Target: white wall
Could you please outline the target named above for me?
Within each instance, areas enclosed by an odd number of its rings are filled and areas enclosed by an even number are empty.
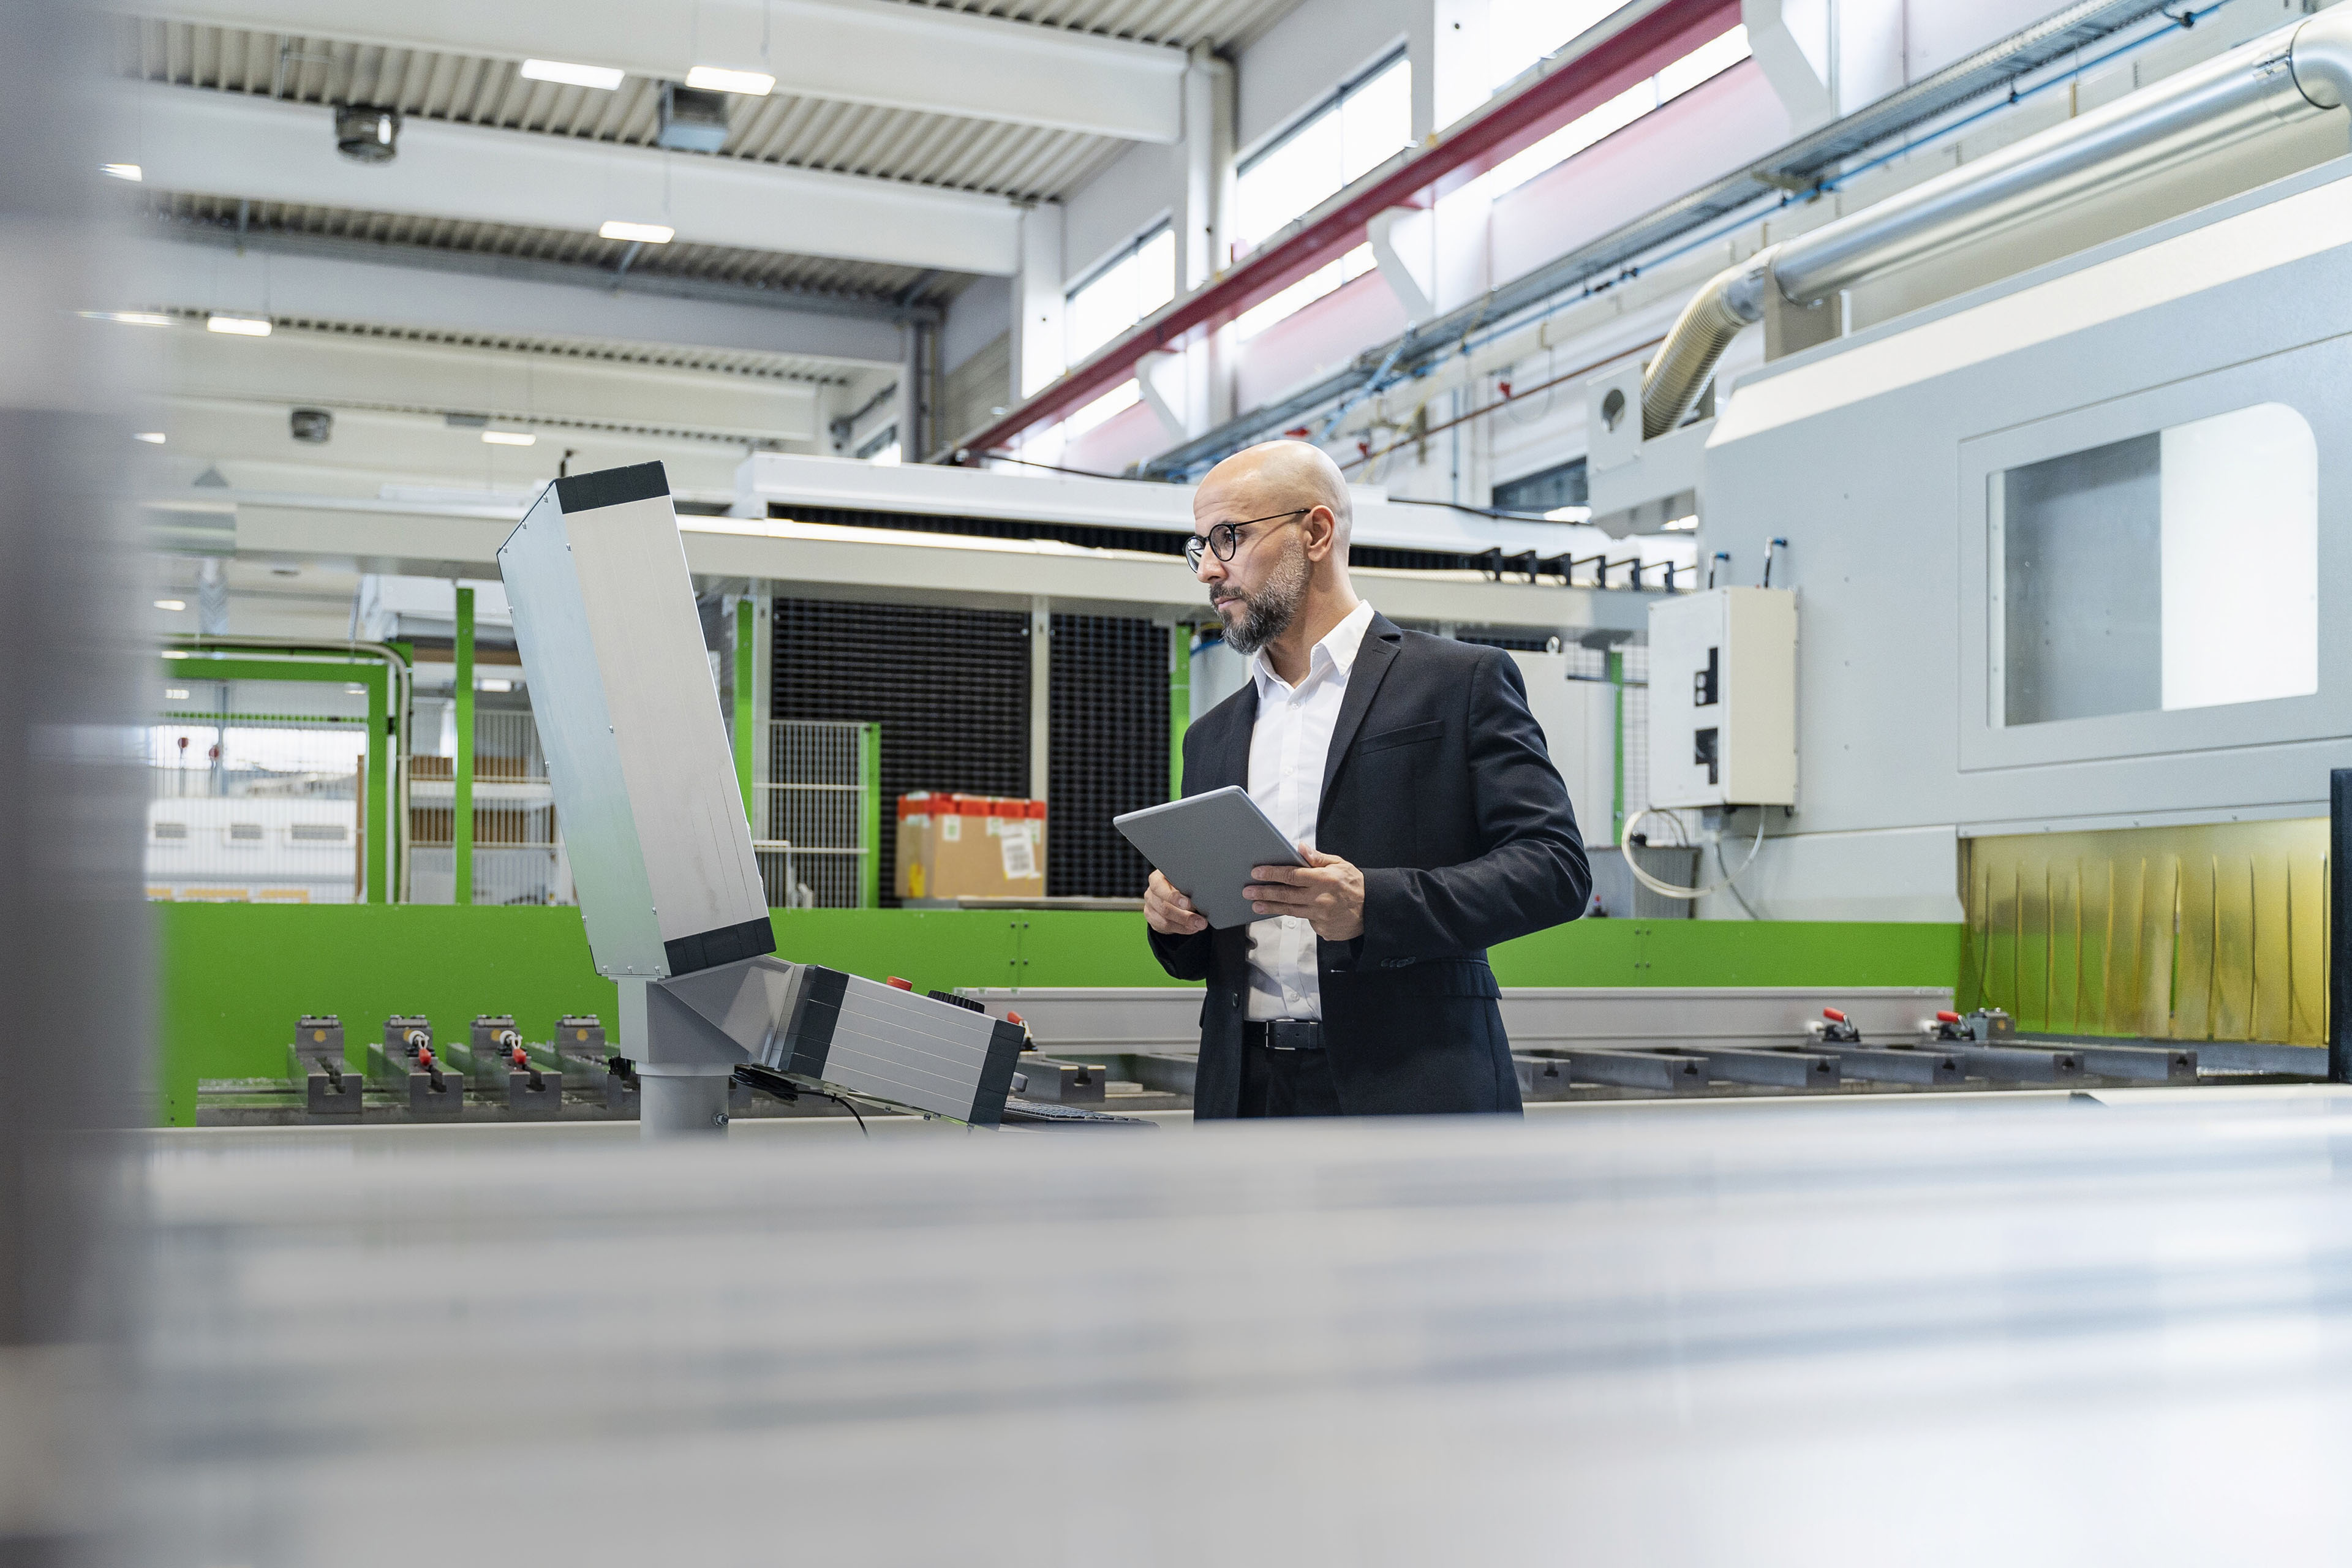
[[[1425,82],[1431,74],[1428,44],[1433,20],[1430,0],[1306,0],[1242,53],[1237,68],[1236,146],[1244,156],[1344,81],[1379,59],[1401,42],[1414,42],[1415,135],[1429,130]]]
[[[940,333],[939,346],[941,374],[950,374],[1012,328],[1013,283],[1010,279],[982,276],[965,288],[951,302]]]

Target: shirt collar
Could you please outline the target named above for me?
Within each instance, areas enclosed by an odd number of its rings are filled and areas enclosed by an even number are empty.
[[[1369,602],[1360,600],[1354,608],[1311,648],[1308,670],[1298,685],[1303,688],[1326,670],[1334,671],[1343,683],[1349,676],[1375,611]],[[1250,669],[1263,697],[1296,689],[1286,685],[1272,668],[1263,648],[1251,656]]]

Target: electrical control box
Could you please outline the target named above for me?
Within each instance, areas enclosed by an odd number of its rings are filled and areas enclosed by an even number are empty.
[[[1795,711],[1797,608],[1794,591],[1728,586],[1658,601],[1649,611],[1649,804],[1656,808],[1794,805],[1797,767]]]

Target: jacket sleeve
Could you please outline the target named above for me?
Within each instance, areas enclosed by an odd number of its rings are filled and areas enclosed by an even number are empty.
[[[1201,981],[1208,978],[1212,963],[1212,931],[1206,930],[1189,935],[1165,935],[1145,926],[1151,952],[1170,975],[1182,981]],[[1183,741],[1184,777],[1179,797],[1193,793],[1190,788],[1194,731],[1188,729]]]
[[[1437,868],[1365,869],[1364,935],[1353,946],[1353,968],[1375,967],[1386,960],[1443,956],[1475,951],[1578,918],[1589,908],[1591,871],[1565,786],[1546,752],[1540,728],[1531,713],[1517,663],[1499,649],[1477,663],[1470,684],[1468,747],[1471,797],[1482,854],[1465,863]]]

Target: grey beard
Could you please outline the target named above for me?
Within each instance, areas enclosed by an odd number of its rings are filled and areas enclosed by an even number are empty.
[[[1288,553],[1264,585],[1255,595],[1239,595],[1244,612],[1237,623],[1226,622],[1225,642],[1236,653],[1249,657],[1288,628],[1303,606],[1311,575],[1303,549]]]

